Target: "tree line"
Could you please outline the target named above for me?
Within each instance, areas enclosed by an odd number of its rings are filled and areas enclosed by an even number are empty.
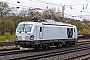
[[[30,8],[24,10],[20,10],[18,14],[17,12],[17,8],[10,7],[8,4],[9,3],[4,2],[0,2],[0,35],[4,35],[7,31],[8,32],[11,34],[15,34],[15,30],[17,26],[18,23],[24,21],[32,21],[32,17],[35,17],[45,19],[52,19],[56,21],[61,21],[62,17],[61,19],[61,15],[60,11],[56,11],[56,9],[55,8],[49,9],[45,9],[41,12],[37,12],[39,11],[35,9],[36,10],[34,10]],[[89,31],[90,29],[89,21],[90,23],[90,21],[86,19],[83,19],[82,23],[81,21],[78,21],[74,19],[69,19],[69,21],[64,23],[69,23],[77,26],[78,30],[79,33],[82,34],[86,33],[90,33]]]

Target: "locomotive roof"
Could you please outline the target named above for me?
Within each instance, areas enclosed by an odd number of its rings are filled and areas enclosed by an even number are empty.
[[[32,22],[28,21],[26,22],[21,22],[18,24],[33,24],[37,22]]]
[[[35,24],[39,23],[52,25],[64,25],[71,26],[75,26],[73,25],[60,22],[56,22],[53,20],[40,20],[37,22],[32,22],[28,21],[24,22],[20,22],[19,24]]]

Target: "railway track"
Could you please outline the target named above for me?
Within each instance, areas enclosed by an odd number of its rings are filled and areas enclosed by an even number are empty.
[[[0,52],[0,56],[12,55],[15,54],[27,53],[31,52],[31,50],[10,50],[12,51],[8,51]]]
[[[14,48],[10,49],[1,49],[0,52],[0,56],[4,56],[8,55],[19,54],[23,53],[32,52],[34,50],[21,50],[18,48]],[[90,43],[81,43],[83,44],[79,43],[76,45],[75,46],[77,46],[80,45],[78,46],[86,45],[90,44]],[[51,49],[55,48],[53,49],[58,49],[60,48],[52,47]],[[69,47],[71,46],[66,46]],[[74,45],[73,47],[74,49]],[[50,49],[49,48],[49,50],[50,50]]]
[[[90,53],[86,53],[88,54],[85,54],[78,56],[66,59],[64,60],[72,60],[77,59],[83,57],[90,55]],[[81,60],[86,60],[90,59],[90,57],[88,57]]]
[[[90,57],[86,58],[81,60],[90,60]]]
[[[41,54],[30,56],[23,57],[10,59],[8,60],[26,60],[24,59],[29,60],[34,60],[44,58],[48,58],[49,57],[61,55],[71,53],[84,50],[90,50],[90,46],[88,46],[86,47],[76,48],[65,50],[53,52]],[[75,58],[75,57],[74,56],[74,58]],[[71,59],[71,58],[70,57],[70,59]]]
[[[0,52],[5,51],[17,50],[21,49],[19,48],[10,48],[8,49],[0,49]]]
[[[87,42],[87,43],[79,43],[73,46],[66,46],[66,47],[61,47],[61,48],[52,48],[48,50],[52,50],[53,49],[54,52],[51,52],[50,53],[49,52],[45,54],[43,53],[41,54],[39,50],[39,54],[35,54],[33,55],[32,54],[30,56],[29,55],[25,57],[15,58],[12,59],[10,58],[10,60],[18,60],[18,59],[20,60],[20,59],[30,59],[30,60],[33,60],[33,59],[41,59],[41,58],[47,58],[48,57],[56,56],[56,55],[63,55],[63,54],[67,54],[72,52],[73,53],[73,52],[82,51],[82,50],[87,50],[87,49],[90,49],[90,43]],[[13,56],[18,54],[23,54],[23,53],[31,53],[32,52],[35,53],[35,51],[32,50],[7,50],[7,51],[5,50],[4,51],[2,50],[0,51],[0,58],[1,56],[9,56],[9,55],[13,55]],[[67,48],[63,50],[62,48]],[[57,51],[55,52],[55,49],[57,49]],[[69,50],[68,48],[70,48]],[[62,49],[61,51],[60,49]],[[77,49],[76,51],[75,49]],[[48,51],[47,49],[46,51]],[[41,52],[43,52],[42,50]],[[45,50],[44,50],[45,53]],[[87,45],[87,46],[86,45]],[[84,47],[83,47],[84,46]],[[66,49],[67,49],[67,50]],[[66,51],[66,52],[65,51]]]

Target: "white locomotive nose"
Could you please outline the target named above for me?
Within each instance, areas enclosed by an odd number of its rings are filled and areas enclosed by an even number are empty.
[[[29,41],[30,41],[30,35],[25,34],[21,33],[18,34],[16,39],[19,41],[26,41],[24,40]]]

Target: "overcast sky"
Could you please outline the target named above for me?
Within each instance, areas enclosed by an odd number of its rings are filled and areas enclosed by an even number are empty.
[[[57,10],[61,9],[59,10],[62,11],[62,6],[65,5],[65,10],[64,11],[65,17],[68,17],[77,16],[73,18],[77,19],[81,19],[80,20],[84,18],[89,19],[90,21],[90,0],[0,0],[0,1],[4,1],[8,2],[9,5],[13,7],[20,6],[20,7],[25,9],[25,8],[29,7],[34,8],[40,8],[45,9],[48,5],[48,8],[56,8]],[[20,1],[20,3],[17,3],[17,1]],[[41,1],[46,1],[44,2]],[[48,2],[48,3],[47,4],[47,2]],[[72,8],[72,9],[71,10],[71,8]]]

